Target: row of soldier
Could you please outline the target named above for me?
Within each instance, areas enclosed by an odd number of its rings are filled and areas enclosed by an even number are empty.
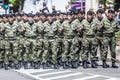
[[[38,13],[34,14],[5,14],[0,16],[0,67],[3,68],[3,66],[6,70],[10,68],[20,69],[23,65],[26,70],[30,67],[37,69],[41,66],[45,69],[49,67],[57,69],[62,65],[64,69],[71,68],[78,68],[81,63],[84,69],[88,68],[90,63],[92,68],[96,68],[98,67],[97,60],[98,60],[97,53],[98,46],[100,46],[100,57],[102,61],[102,67],[105,68],[111,67],[106,63],[107,59],[108,51],[108,46],[110,46],[111,60],[112,64],[111,65],[112,68],[119,68],[116,64],[115,41],[115,32],[119,31],[119,26],[114,16],[115,15],[113,10],[108,10],[108,11],[104,20],[102,16],[103,12],[100,8],[96,13],[96,17],[93,16],[95,16],[94,12],[90,11],[88,11],[85,19],[85,12],[83,11],[79,11],[81,12],[75,14],[71,13],[49,14],[42,13],[42,14]]]

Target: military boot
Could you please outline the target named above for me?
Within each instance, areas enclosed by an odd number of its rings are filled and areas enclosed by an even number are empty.
[[[34,62],[32,61],[30,61],[30,67],[33,68],[34,68]]]
[[[3,68],[3,62],[1,60],[0,64],[0,68]]]
[[[81,61],[80,60],[77,61],[78,65],[79,67],[81,63]]]
[[[78,67],[78,65],[77,61],[71,61],[71,67],[75,69],[79,68]]]
[[[92,60],[91,63],[91,67],[93,68],[97,68],[97,65],[95,60]]]
[[[60,58],[58,61],[58,64],[59,66],[63,66],[63,62]]]
[[[5,64],[4,66],[5,70],[8,70],[8,64]]]
[[[9,61],[9,67],[14,69],[15,65],[16,64],[12,61]]]
[[[54,69],[58,69],[58,64],[56,64],[58,63],[54,64],[53,68],[54,66]]]
[[[43,69],[47,69],[48,67],[47,68],[47,63],[42,63],[42,65]]]
[[[19,64],[15,64],[15,69],[20,69],[20,68]]]
[[[109,66],[106,62],[106,60],[103,60],[103,64],[102,67],[104,68],[108,68]]]
[[[28,62],[24,62],[24,69],[28,69]]]
[[[34,69],[39,69],[39,65],[38,62],[34,62]]]
[[[88,64],[87,61],[83,61],[83,67],[84,69],[88,68]]]
[[[69,68],[68,63],[66,60],[63,64],[63,69],[68,69]]]
[[[116,61],[112,61],[112,68],[118,68],[118,67],[115,62]]]
[[[18,64],[21,69],[22,66],[22,61],[19,61]]]

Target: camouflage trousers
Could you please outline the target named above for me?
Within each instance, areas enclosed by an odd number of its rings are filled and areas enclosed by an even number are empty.
[[[0,37],[0,63],[2,61],[3,62],[5,51],[5,45],[4,47],[5,43],[4,41],[6,41],[4,39]]]
[[[23,61],[26,61],[24,62],[28,61],[32,61],[32,55],[34,54],[33,50],[34,44],[35,46],[36,37],[27,37],[27,40],[25,42],[25,51],[23,57]]]
[[[72,42],[73,37],[65,37],[63,40],[63,50],[62,57],[61,57],[63,62],[70,60],[70,59],[69,55],[71,50]]]
[[[17,64],[18,62],[17,58],[18,54],[18,44],[16,40],[16,38],[6,38],[5,41],[5,49],[4,62],[5,64],[9,64],[9,61],[11,61]]]
[[[88,60],[90,57],[90,60],[96,60],[97,58],[97,54],[98,42],[96,38],[94,37],[84,37],[83,40],[83,53],[81,55],[81,59],[84,61]]]
[[[108,47],[110,47],[110,50],[111,60],[116,60],[116,55],[115,50],[116,44],[116,40],[114,36],[113,37],[103,36],[104,37],[99,37],[100,49],[100,53],[102,61],[103,60],[107,60],[108,52]]]
[[[46,36],[44,39],[43,44],[44,42],[43,49],[44,49],[42,57],[42,63],[47,63],[45,62],[51,61],[52,53],[53,44],[54,40],[53,37]]]
[[[35,62],[41,62],[42,60],[43,50],[44,52],[43,47],[43,39],[42,38],[38,38],[37,40],[36,38],[36,42],[33,46],[33,54],[31,56],[32,61]]]
[[[83,43],[82,45],[83,40],[84,39],[77,36],[72,39],[72,43],[70,52],[69,57],[70,55],[70,61],[76,61],[80,60],[81,56],[81,55],[83,52],[83,45],[82,47]]]
[[[60,60],[61,56],[63,46],[62,37],[56,37],[52,43],[51,42],[52,46],[51,44],[52,56],[52,60],[51,60],[53,64],[56,64],[59,58]]]

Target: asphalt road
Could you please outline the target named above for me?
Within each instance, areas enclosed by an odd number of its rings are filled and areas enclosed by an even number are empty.
[[[120,64],[118,64],[119,66],[119,68],[117,69],[110,68],[104,69],[100,66],[96,69],[91,68],[85,69],[81,68],[83,67],[81,66],[77,69],[66,69],[66,70],[61,68],[56,70],[54,69],[44,69],[46,70],[40,69],[30,69],[26,70],[22,69],[18,70],[7,70],[7,71],[3,69],[0,70],[0,80],[120,80]],[[108,64],[111,64],[109,61]],[[98,63],[101,64],[101,62]]]

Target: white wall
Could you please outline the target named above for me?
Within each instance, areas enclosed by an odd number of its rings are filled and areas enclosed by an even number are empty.
[[[98,0],[86,0],[86,13],[89,9],[93,8],[94,11],[97,11],[98,7]]]
[[[65,6],[68,5],[68,1],[70,0],[52,0],[52,4],[51,5],[51,0],[48,0],[48,4],[47,7],[48,5],[50,12],[51,10],[51,6],[54,5],[56,6],[56,10],[62,10],[60,11],[65,12],[66,11]]]

